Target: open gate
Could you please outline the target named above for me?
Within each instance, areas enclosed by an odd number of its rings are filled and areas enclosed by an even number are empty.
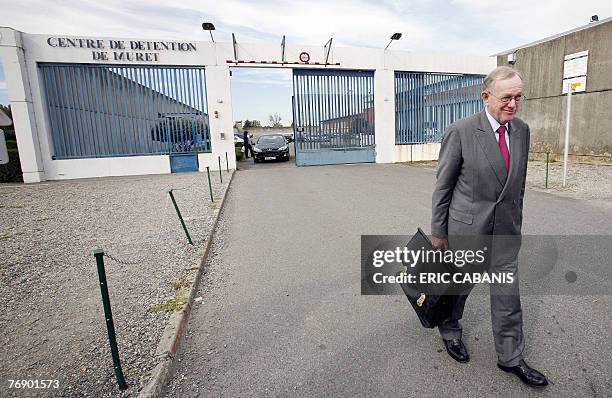
[[[293,69],[293,111],[296,163],[300,166],[352,163],[375,162],[374,111],[374,75],[372,71],[362,71]]]

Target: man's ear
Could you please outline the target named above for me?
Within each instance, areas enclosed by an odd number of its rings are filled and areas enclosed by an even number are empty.
[[[482,91],[481,93],[481,97],[486,105],[490,97],[490,94],[486,91]]]

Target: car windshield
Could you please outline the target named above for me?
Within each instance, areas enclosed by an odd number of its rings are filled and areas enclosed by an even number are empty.
[[[258,139],[257,144],[283,144],[286,142],[285,141],[284,137],[280,136],[262,136]]]

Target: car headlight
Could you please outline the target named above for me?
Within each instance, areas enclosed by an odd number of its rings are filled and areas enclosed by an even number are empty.
[[[280,146],[279,151],[284,151],[288,149],[288,146],[286,145],[281,147]]]
[[[253,148],[254,152],[261,152],[261,149],[260,149],[256,147]]]

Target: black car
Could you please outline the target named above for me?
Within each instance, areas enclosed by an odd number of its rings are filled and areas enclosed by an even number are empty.
[[[256,144],[254,146],[254,161],[257,162],[268,160],[276,160],[281,159],[288,160],[290,159],[289,146],[285,137],[280,134],[274,134],[272,135],[264,135],[259,137]]]

